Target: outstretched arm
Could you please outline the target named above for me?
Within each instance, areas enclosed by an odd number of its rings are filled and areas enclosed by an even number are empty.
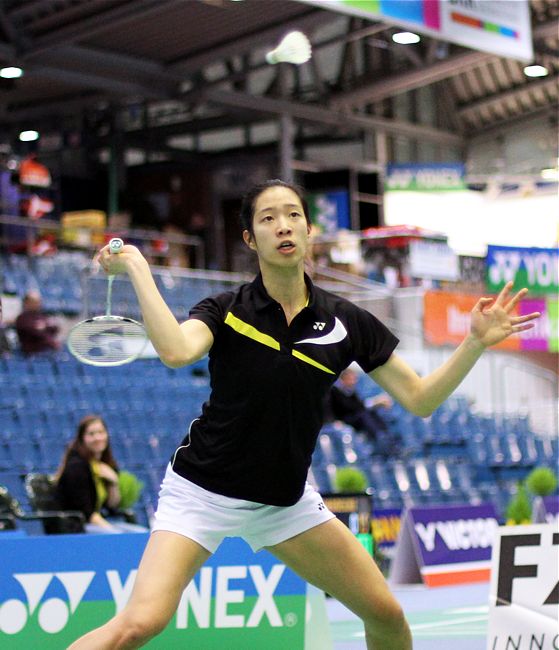
[[[140,306],[147,333],[162,362],[171,367],[178,367],[190,364],[205,356],[213,343],[213,336],[207,325],[199,320],[189,320],[180,325],[165,302],[156,286],[147,261],[135,246],[125,245],[118,255],[110,254],[107,246],[101,249],[95,258],[108,274],[127,273],[132,281]]]
[[[512,334],[532,328],[536,319],[541,315],[537,312],[521,316],[514,315],[514,309],[527,290],[523,289],[510,298],[510,293],[513,283],[509,281],[495,299],[484,297],[480,299],[472,310],[471,327],[470,333],[450,357],[437,369],[425,377],[421,377],[402,359],[394,353],[384,365],[371,372],[370,376],[408,410],[417,415],[424,417],[428,416],[450,396],[475,364],[485,349],[502,341]]]

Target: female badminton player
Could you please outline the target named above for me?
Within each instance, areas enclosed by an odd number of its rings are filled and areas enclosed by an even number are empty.
[[[128,604],[113,619],[74,642],[70,649],[111,650],[140,647],[164,629],[177,608],[183,590],[225,536],[242,536],[254,550],[265,548],[309,582],[335,597],[363,620],[368,649],[410,650],[411,636],[407,621],[374,561],[349,530],[324,505],[319,494],[305,481],[321,422],[322,399],[341,371],[354,361],[399,403],[416,415],[428,416],[454,391],[485,349],[514,333],[530,328],[539,313],[517,316],[513,309],[526,290],[510,297],[511,285],[507,285],[496,298],[481,298],[472,311],[471,333],[440,368],[422,378],[394,352],[399,340],[372,315],[346,300],[316,287],[303,271],[309,240],[310,224],[305,199],[298,188],[274,179],[252,189],[245,198],[241,213],[244,241],[258,256],[260,273],[252,283],[204,300],[192,308],[188,321],[179,324],[159,294],[146,260],[135,246],[125,245],[119,255],[111,255],[105,246],[97,256],[106,273],[128,273],[137,294],[147,332],[162,361],[171,368],[191,364],[209,353],[212,393],[171,459],[162,484],[155,521]]]

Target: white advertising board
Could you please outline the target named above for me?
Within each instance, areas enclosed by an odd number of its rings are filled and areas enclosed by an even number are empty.
[[[487,650],[530,650],[559,648],[559,527],[555,524],[539,524],[537,525],[507,526],[498,528],[492,554]]]

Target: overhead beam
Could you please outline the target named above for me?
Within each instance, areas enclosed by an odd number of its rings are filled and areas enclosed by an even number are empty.
[[[520,96],[531,91],[536,91],[550,89],[556,89],[559,79],[559,75],[535,81],[531,81],[524,84],[486,98],[471,102],[456,109],[460,118],[475,112],[488,108],[492,106]]]
[[[556,106],[548,106],[541,109],[510,118],[495,119],[492,123],[485,126],[477,127],[468,134],[470,144],[475,140],[481,137],[485,138],[490,137],[495,137],[507,132],[514,128],[522,128],[526,123],[548,118],[556,122],[557,116]]]
[[[113,79],[108,77],[47,66],[36,66],[26,71],[26,78],[44,78],[65,84],[78,86],[79,88],[105,91],[107,93],[122,96],[139,96],[150,99],[163,99],[168,98],[172,95],[164,90],[160,90],[151,84],[143,84],[129,81]]]
[[[73,66],[88,70],[96,70],[100,68],[114,75],[130,79],[130,73],[154,82],[176,84],[183,80],[182,76],[169,72],[164,65],[160,64],[153,60],[125,55],[107,50],[103,50],[77,45],[64,45],[39,54],[34,51],[27,52],[24,56],[23,61],[32,63],[38,58],[41,64],[66,69],[70,60]]]
[[[3,61],[9,62],[15,60],[16,54],[16,48],[10,44],[4,43],[0,43],[0,59],[5,60]]]
[[[32,105],[10,107],[9,102],[4,102],[0,108],[0,122],[4,124],[15,124],[29,120],[39,120],[55,116],[75,115],[77,111],[95,106],[96,103],[106,100],[105,96],[101,94],[93,92],[86,92],[78,97],[74,97],[64,98],[60,97],[46,101],[44,100],[39,101]]]
[[[300,30],[310,30],[332,20],[331,14],[322,10],[313,9],[282,22],[240,37],[236,37],[225,43],[216,45],[173,61],[168,67],[169,72],[177,74],[190,74],[198,71],[205,66],[230,57],[247,52],[259,47],[272,44],[278,38],[282,36],[293,26]]]
[[[33,41],[32,47],[25,53],[33,56],[64,44],[72,43],[83,39],[90,38],[100,32],[109,28],[113,29],[117,26],[121,27],[127,22],[141,18],[146,19],[151,13],[160,13],[170,1],[178,0],[134,0],[124,5],[120,5],[97,13],[74,24],[71,24],[49,32]],[[108,6],[99,4],[94,6]]]
[[[353,90],[332,94],[330,105],[334,108],[344,105],[361,105],[374,102],[443,80],[476,66],[494,59],[494,55],[480,52],[465,52],[428,66],[405,73],[406,72],[377,81],[370,80]]]
[[[534,40],[544,39],[549,38],[557,38],[559,31],[559,18],[534,26],[532,35]]]
[[[308,104],[303,104],[286,100],[259,96],[254,96],[238,92],[214,89],[201,92],[201,98],[210,103],[237,108],[241,108],[258,113],[278,116],[289,115],[296,119],[316,123],[328,124],[340,128],[347,128],[363,130],[374,130],[392,134],[433,141],[442,144],[457,146],[463,145],[464,141],[462,137],[452,133],[427,126],[412,124],[408,122],[388,119],[370,115],[358,115],[354,113],[343,112]]]
[[[462,53],[417,70],[388,77],[377,81],[371,80],[352,90],[335,94],[331,97],[331,104],[333,108],[345,105],[361,105],[386,98],[446,79],[498,58],[494,54],[476,51],[466,51]],[[559,20],[555,20],[533,27],[533,39],[547,38],[552,35],[557,35],[559,26]]]

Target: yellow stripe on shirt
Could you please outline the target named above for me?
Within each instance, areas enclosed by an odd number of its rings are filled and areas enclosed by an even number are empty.
[[[235,316],[230,312],[228,312],[224,322],[241,335],[245,336],[274,349],[280,350],[280,343],[270,336],[261,332],[254,327],[243,321]]]
[[[292,350],[292,355],[297,358],[309,364],[314,366],[323,371],[330,374],[335,374],[334,372],[318,362],[296,350]]]
[[[229,312],[228,312],[224,322],[241,335],[245,336],[267,346],[279,351],[280,347],[279,342],[272,337],[259,331],[254,327],[243,321]],[[292,355],[300,360],[305,362],[329,374],[335,374],[334,372],[318,362],[296,350],[292,350]]]

